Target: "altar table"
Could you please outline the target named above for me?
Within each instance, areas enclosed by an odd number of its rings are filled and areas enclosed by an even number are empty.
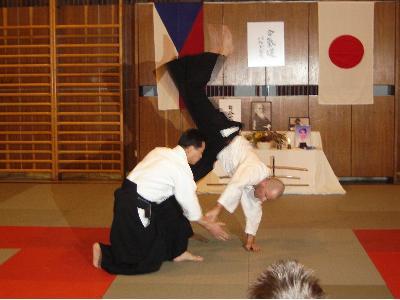
[[[275,175],[285,183],[285,194],[345,194],[345,191],[340,184],[331,167],[322,149],[322,145],[319,134],[313,135],[313,144],[319,146],[317,149],[308,150],[295,148],[278,150],[264,147],[270,143],[261,143],[255,151],[262,161],[268,166],[272,166],[272,157],[275,157],[275,166],[279,167],[282,166],[292,168],[300,168],[306,170],[281,169],[275,168]],[[197,183],[199,193],[222,193],[230,179],[225,173],[220,163],[216,161],[213,171]],[[295,178],[284,178],[291,176]]]

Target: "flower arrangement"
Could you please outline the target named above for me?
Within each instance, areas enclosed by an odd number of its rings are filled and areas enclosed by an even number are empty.
[[[286,133],[280,133],[275,131],[267,130],[265,131],[253,131],[250,133],[245,135],[245,138],[256,147],[259,142],[274,142],[277,148],[281,148],[284,143],[287,142],[287,138]]]

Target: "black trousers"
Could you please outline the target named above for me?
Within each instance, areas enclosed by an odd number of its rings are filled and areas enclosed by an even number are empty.
[[[171,260],[186,251],[188,246],[188,240],[193,234],[190,223],[183,214],[182,210],[174,196],[171,197],[159,205],[152,205],[150,223],[146,228],[142,224],[137,211],[138,206],[137,191],[136,184],[126,179],[121,187],[115,191],[114,214],[110,235],[110,245],[100,244],[102,255],[101,267],[109,273],[130,275],[148,273],[158,271],[164,260]]]
[[[221,135],[220,130],[235,126],[242,127],[241,123],[229,120],[224,114],[215,108],[206,94],[205,88],[211,76],[218,59],[222,57],[218,54],[207,52],[201,54],[179,58],[168,63],[167,67],[185,103],[186,107],[197,127],[203,134],[206,139],[206,148],[200,161],[196,165],[191,166],[195,181],[197,181],[209,173],[212,169],[218,153],[228,144],[235,134],[226,138]]]

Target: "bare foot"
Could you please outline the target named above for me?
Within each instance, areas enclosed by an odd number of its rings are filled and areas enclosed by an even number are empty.
[[[178,262],[187,261],[191,261],[200,262],[204,260],[204,258],[203,257],[194,255],[187,251],[186,251],[179,256],[174,258],[173,261]]]
[[[101,258],[102,260],[101,253],[101,249],[99,243],[94,243],[92,247],[93,252],[93,266],[97,268],[101,268]]]
[[[247,251],[254,252],[259,252],[261,249],[261,247],[254,243],[255,244],[248,244],[244,245],[244,247]]]

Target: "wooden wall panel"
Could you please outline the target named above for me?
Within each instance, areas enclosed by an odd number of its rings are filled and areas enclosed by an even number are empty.
[[[386,176],[391,177],[394,173],[394,125],[394,97],[389,96],[387,97],[374,97],[374,105],[366,105],[352,106],[352,176]],[[395,46],[394,41],[395,33],[395,29],[393,25],[395,21],[395,6],[393,1],[388,2],[375,2],[374,42],[374,84],[394,84],[394,72]]]
[[[227,59],[224,68],[224,85],[265,85],[265,68],[248,68],[247,53],[247,22],[257,22],[265,21],[265,3],[230,3],[224,5],[223,16],[223,23],[229,28],[232,33],[235,50]]]
[[[289,117],[294,117],[299,116],[308,117],[308,96],[292,96],[288,97],[267,97],[267,101],[272,101],[272,128],[275,130],[288,130]]]
[[[396,171],[395,178],[397,183],[400,183],[400,30],[396,30],[396,48],[395,71],[395,124],[396,128],[395,133],[395,163]],[[396,3],[396,16],[395,25],[398,29],[400,25],[400,3],[398,0]]]
[[[317,96],[310,96],[309,102],[310,104],[310,119],[312,130],[319,131],[321,135],[324,151],[337,177],[338,176],[351,176],[351,106],[337,105],[319,105]]]
[[[275,85],[308,84],[308,8],[309,4],[305,3],[266,3],[266,21],[284,21],[285,39],[285,66],[279,67],[267,67],[266,73],[267,75],[267,85]]]
[[[154,42],[153,38],[154,34],[153,21],[153,7],[150,2],[149,4],[140,4],[136,5],[137,13],[137,43],[136,47],[138,66],[138,86],[149,85],[156,85],[155,71],[155,65]],[[164,124],[160,119],[159,112],[157,108],[158,102],[157,97],[153,98],[145,97],[139,97],[138,112],[139,121],[138,128],[138,145],[137,149],[138,157],[138,162],[150,151],[156,146],[164,146],[165,138],[166,134]]]
[[[83,9],[77,9],[77,7],[72,5],[66,5],[61,7],[63,8],[61,9],[56,10],[56,20],[58,24],[76,24],[80,21],[85,19],[85,10]]]
[[[125,173],[130,172],[137,163],[138,136],[137,136],[139,120],[138,109],[138,90],[139,90],[137,78],[137,56],[136,47],[137,39],[136,5],[132,4],[124,4],[123,11],[123,78],[123,89],[124,93],[123,97],[124,101],[124,118],[123,122],[124,142],[124,167]]]
[[[49,8],[46,6],[39,6],[37,7],[31,7],[30,10],[32,11],[31,16],[31,23],[34,24],[49,24],[50,22],[49,17],[50,19]]]
[[[186,123],[183,122],[183,115],[184,113],[179,110],[172,110],[162,111],[158,110],[157,104],[158,102],[157,97],[139,97],[139,132],[138,157],[140,161],[150,150],[157,146],[175,147],[182,132],[187,129],[193,127],[190,117],[186,114]]]
[[[376,2],[374,12],[375,16],[374,25],[374,84],[394,84],[394,76],[395,40],[395,18],[395,3],[391,1],[389,2]]]
[[[139,97],[139,113],[140,117],[139,134],[139,155],[138,159],[139,161],[150,151],[154,148],[158,146],[165,146],[166,131],[163,113],[160,111],[158,111],[157,104],[157,97]]]
[[[171,148],[176,146],[182,131],[182,112],[179,110],[169,110],[167,111],[162,111],[165,125],[166,127],[166,133],[165,144],[167,147],[171,147]]]
[[[190,115],[186,109],[182,109],[184,110],[181,110],[181,128],[182,132],[190,128],[196,128],[196,126]]]
[[[139,161],[150,151],[156,147],[162,146],[175,147],[181,134],[181,114],[179,110],[159,111],[157,107],[157,97],[139,97],[139,113],[140,117],[139,132],[140,132],[139,139]]]
[[[319,48],[318,44],[319,40],[318,35],[318,3],[309,3],[309,16],[308,29],[309,33],[308,42],[309,51],[308,62],[308,78],[309,76],[308,83],[310,85],[318,85],[319,69]]]
[[[151,3],[147,4],[143,4],[137,5],[138,27],[138,41],[137,45],[139,69],[138,78],[140,86],[145,85],[156,85],[155,70],[155,65],[154,42],[153,35],[154,37],[153,22],[153,7]]]
[[[374,97],[374,105],[352,105],[352,176],[393,176],[394,150],[394,96],[387,96],[385,97]]]
[[[220,45],[222,38],[223,8],[223,4],[209,3],[204,3],[203,6],[204,17],[203,21],[204,25],[204,52],[215,50],[216,45]],[[223,85],[223,72],[222,68],[215,68],[215,70],[211,77],[209,85]]]
[[[86,12],[88,23],[91,24],[113,24],[118,23],[118,6],[114,5],[88,5],[87,4],[85,14]],[[92,34],[94,34],[95,30],[94,31]]]

